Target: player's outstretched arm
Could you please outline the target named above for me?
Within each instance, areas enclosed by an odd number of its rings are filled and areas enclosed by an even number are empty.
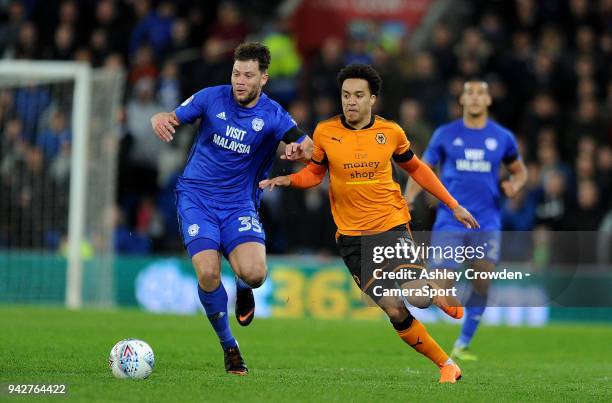
[[[406,170],[415,182],[437,198],[451,209],[456,219],[468,228],[479,228],[479,224],[470,213],[467,209],[463,208],[450,194],[429,166],[421,161],[415,154],[411,159],[405,162],[399,164],[402,168]]]
[[[264,190],[269,187],[269,191],[271,191],[277,186],[290,186],[291,182],[291,181],[288,175],[284,175],[286,176],[280,176],[269,179],[267,179],[260,181],[259,185],[260,189]]]
[[[158,137],[165,142],[169,142],[173,140],[173,136],[175,132],[175,127],[179,126],[180,122],[174,111],[172,112],[161,112],[156,114],[152,116],[151,121],[152,126],[153,130]]]
[[[326,170],[325,165],[316,164],[312,162],[297,173],[286,176],[281,176],[270,179],[263,180],[258,184],[261,189],[269,188],[271,192],[275,186],[291,186],[296,188],[307,189],[316,186],[322,182],[325,176]]]

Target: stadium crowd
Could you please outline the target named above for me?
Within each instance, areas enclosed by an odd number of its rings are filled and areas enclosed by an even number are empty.
[[[311,134],[317,122],[340,112],[336,75],[342,66],[352,62],[371,63],[383,76],[383,93],[376,107],[382,116],[396,120],[405,130],[415,152],[421,155],[435,127],[462,115],[457,99],[466,77],[481,76],[487,80],[493,98],[492,117],[515,132],[529,172],[529,184],[516,198],[503,201],[503,228],[513,231],[593,231],[612,226],[612,84],[609,78],[612,52],[612,1],[560,0],[470,1],[468,18],[437,21],[424,45],[415,50],[409,35],[402,36],[393,47],[381,39],[377,23],[365,24],[365,28],[348,30],[345,38],[327,37],[317,54],[300,54],[288,18],[271,18],[270,11],[282,2],[232,1],[73,0],[37,2],[30,0],[1,1],[0,52],[3,58],[28,59],[84,60],[96,67],[126,70],[127,84],[121,118],[122,123],[115,245],[119,253],[143,254],[181,250],[175,213],[173,188],[195,134],[194,128],[182,128],[171,145],[157,140],[148,121],[155,112],[171,110],[201,87],[229,83],[233,48],[247,38],[263,41],[272,49],[270,81],[264,91],[285,106],[302,128]],[[4,91],[0,95],[0,165],[2,210],[21,213],[19,220],[1,215],[0,240],[1,245],[56,248],[67,223],[58,221],[56,234],[14,240],[14,225],[34,225],[38,217],[26,212],[34,199],[54,190],[58,212],[66,208],[71,133],[65,110],[49,108],[51,95],[24,89],[19,92]],[[326,185],[308,190],[279,189],[265,194],[261,212],[271,253],[337,253]],[[427,230],[433,221],[430,201],[424,196],[416,201],[413,227]],[[271,175],[295,170],[291,164],[278,160]],[[397,171],[398,180],[404,183],[406,177]]]

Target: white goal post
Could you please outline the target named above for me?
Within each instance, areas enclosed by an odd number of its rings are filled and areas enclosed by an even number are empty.
[[[123,92],[124,78],[123,72],[92,69],[87,63],[76,62],[3,60],[0,63],[0,89],[29,85],[51,85],[56,81],[74,82],[72,93],[65,96],[72,96],[72,107],[70,121],[72,136],[71,141],[67,247],[66,254],[67,263],[65,297],[66,306],[73,309],[79,309],[84,304],[83,289],[84,261],[82,246],[86,238],[86,225],[88,202],[88,197],[103,198],[105,204],[114,203],[116,184],[116,159],[118,138],[116,122]],[[106,159],[99,164],[105,172],[101,173],[99,168],[92,168],[90,138],[95,130],[92,126],[96,126],[105,133],[114,131],[114,140],[109,136],[106,142],[115,146],[101,145],[110,149],[106,151],[113,155],[104,155]],[[96,299],[104,305],[112,304],[112,272],[112,233],[105,240],[110,258],[106,263],[105,282],[111,282],[100,286],[108,288],[105,297]],[[110,194],[92,195],[88,183],[92,175],[100,175],[107,183],[102,190]],[[93,96],[97,98],[96,102],[103,103],[104,107],[92,107]],[[91,114],[110,113],[112,116],[96,117]],[[103,210],[97,214],[106,214]]]

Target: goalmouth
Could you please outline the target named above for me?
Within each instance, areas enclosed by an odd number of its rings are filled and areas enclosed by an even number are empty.
[[[112,217],[115,200],[117,169],[118,139],[118,116],[125,78],[123,72],[112,70],[92,69],[88,64],[80,62],[33,61],[0,61],[0,92],[14,97],[13,119],[27,120],[21,116],[35,116],[40,122],[24,122],[34,127],[28,135],[33,139],[52,124],[49,116],[57,110],[64,110],[71,137],[70,141],[67,221],[67,234],[63,234],[61,229],[53,228],[62,237],[67,238],[55,252],[66,255],[65,306],[74,309],[80,308],[85,302],[100,305],[113,305],[113,226]],[[27,243],[15,246],[4,246],[9,252],[30,250],[34,253],[51,254],[48,238],[49,229],[43,229],[43,243],[35,242],[29,248]],[[28,92],[36,94],[48,94],[43,97],[48,106],[40,107],[40,102],[18,103],[20,95]],[[36,208],[49,214],[58,213],[45,211],[45,200],[35,201]],[[43,199],[61,197],[60,192],[55,192],[51,195],[45,194]],[[84,290],[84,273],[90,277],[88,289]],[[9,237],[18,236],[19,228],[12,228]],[[37,276],[37,269],[33,267],[30,276]],[[9,203],[7,207],[10,215],[14,207]],[[28,111],[28,107],[42,110]],[[41,303],[46,299],[41,295]]]

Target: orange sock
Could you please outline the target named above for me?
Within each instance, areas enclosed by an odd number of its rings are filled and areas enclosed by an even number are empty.
[[[408,329],[397,331],[400,338],[406,343],[412,347],[417,351],[428,358],[435,363],[438,367],[442,367],[447,361],[449,357],[429,334],[424,326],[420,322],[414,319],[411,325]]]

